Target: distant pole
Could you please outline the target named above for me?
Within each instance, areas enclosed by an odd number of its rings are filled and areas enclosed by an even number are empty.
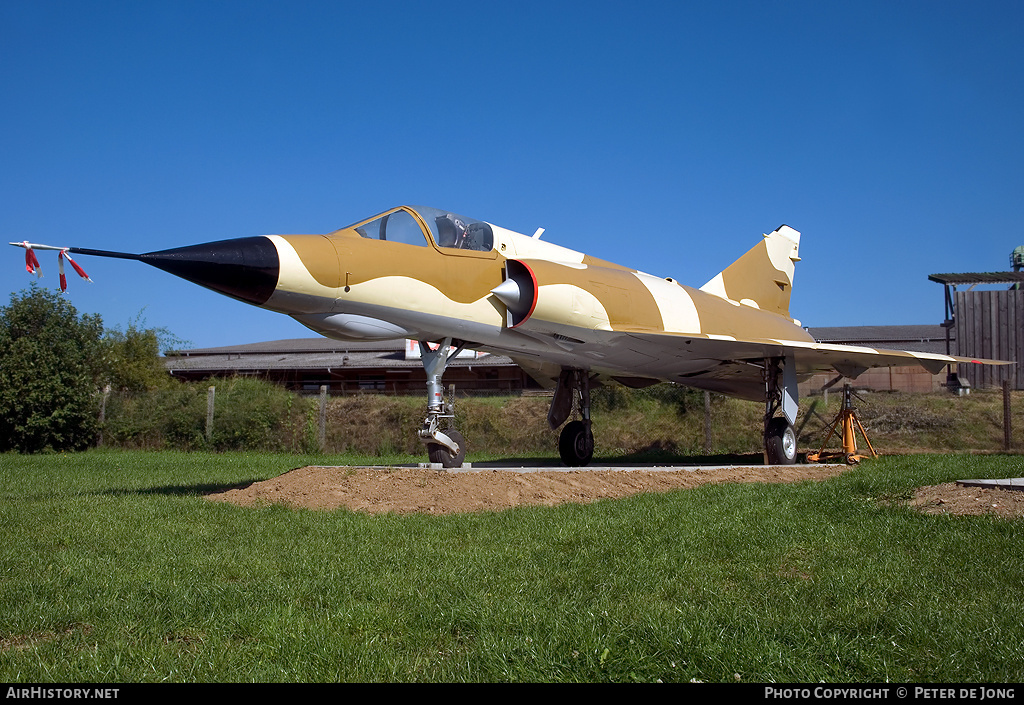
[[[102,447],[104,440],[105,412],[111,389],[111,387],[108,383],[104,388],[102,396],[99,419],[99,430],[98,445]]]
[[[208,387],[207,405],[206,428],[206,439],[208,443],[211,442],[214,417],[215,386]]]
[[[320,385],[320,392],[319,413],[318,422],[318,442],[321,453],[325,451],[326,443],[326,409],[328,394],[328,387],[325,385]]]
[[[711,403],[709,391],[704,391],[704,446],[705,454],[710,455],[712,446],[711,433]]]
[[[1004,438],[1003,449],[1009,452],[1011,445],[1011,424],[1010,391],[1010,385],[1009,380],[1002,380],[1003,411],[1003,416]]]

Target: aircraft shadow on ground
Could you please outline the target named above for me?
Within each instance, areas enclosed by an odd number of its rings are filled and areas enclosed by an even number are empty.
[[[130,489],[116,488],[99,491],[92,494],[111,496],[140,495],[191,496],[203,496],[223,492],[234,489],[244,489],[255,483],[263,481],[267,478],[257,478],[233,483],[203,483],[188,485],[170,485]]]

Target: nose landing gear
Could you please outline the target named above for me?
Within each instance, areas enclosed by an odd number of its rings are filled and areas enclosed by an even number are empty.
[[[427,376],[428,407],[426,417],[418,434],[421,441],[427,445],[429,459],[432,463],[441,465],[445,468],[454,468],[463,466],[466,452],[466,442],[461,433],[451,427],[454,419],[454,396],[453,387],[450,392],[448,402],[445,404],[442,376],[450,360],[454,359],[465,347],[465,343],[460,344],[455,350],[450,352],[452,339],[447,337],[437,348],[432,350],[425,341],[419,341],[422,362]]]

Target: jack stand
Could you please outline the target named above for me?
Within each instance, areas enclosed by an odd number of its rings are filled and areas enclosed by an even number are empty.
[[[849,465],[857,464],[864,457],[879,457],[872,446],[852,404],[853,391],[851,384],[845,383],[843,391],[843,402],[840,410],[830,426],[828,433],[818,453],[807,453],[807,462],[817,462],[829,459],[843,459]],[[824,449],[841,424],[843,449],[841,453],[823,453]],[[870,456],[858,454],[855,433],[855,424],[860,431],[870,451]]]

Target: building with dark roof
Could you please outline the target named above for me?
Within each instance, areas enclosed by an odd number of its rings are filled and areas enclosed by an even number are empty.
[[[302,338],[210,348],[170,351],[165,354],[165,364],[171,376],[184,380],[200,380],[231,376],[254,376],[264,378],[298,392],[317,393],[323,384],[331,395],[365,392],[400,394],[426,394],[426,375],[416,348],[407,341],[343,342],[325,338]],[[519,393],[526,389],[539,388],[533,380],[507,357],[465,351],[448,365],[444,378],[445,386],[454,384],[457,392],[479,394]]]
[[[426,376],[415,345],[411,341],[343,342],[325,338],[301,338],[219,347],[166,352],[165,363],[170,375],[183,380],[206,380],[211,378],[248,375],[264,378],[298,392],[317,393],[323,384],[333,396],[354,393],[425,394]],[[478,394],[516,394],[539,389],[539,385],[508,357],[466,351],[450,363],[444,375],[445,385],[454,384],[458,393]],[[815,327],[807,330],[819,342],[859,345],[925,352],[946,353],[946,329],[940,325],[912,325],[904,326]],[[945,389],[946,373],[934,375],[915,365],[900,368],[869,370],[856,379],[856,387],[880,390],[927,392]],[[831,380],[832,376],[818,375],[800,386],[803,394],[813,393]]]
[[[824,327],[807,328],[808,333],[818,342],[933,353],[947,354],[947,328],[941,325],[878,326]],[[881,391],[928,392],[945,390],[947,382],[947,373],[932,374],[920,366],[913,365],[902,367],[871,369],[858,376],[854,383],[857,388]],[[800,385],[801,393],[806,395],[815,392],[834,379],[835,375],[816,375],[808,381]],[[955,346],[955,338],[950,342]]]
[[[806,329],[815,341],[823,343],[861,345],[872,347],[945,354],[946,329],[941,325],[888,325],[882,326],[816,327]]]

